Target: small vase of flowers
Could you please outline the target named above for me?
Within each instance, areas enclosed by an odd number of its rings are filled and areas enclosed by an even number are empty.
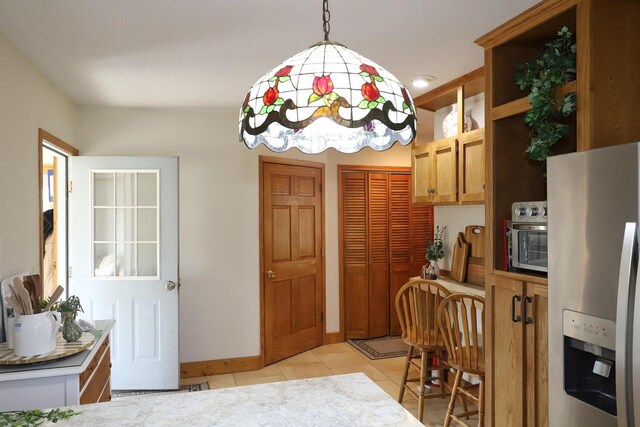
[[[428,279],[435,279],[439,273],[440,270],[437,262],[444,257],[444,250],[443,246],[444,242],[444,234],[447,227],[436,226],[433,240],[429,241],[427,245],[426,259],[430,262],[423,267],[423,278]]]

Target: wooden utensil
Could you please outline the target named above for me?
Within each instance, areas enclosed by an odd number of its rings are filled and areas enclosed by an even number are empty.
[[[10,290],[11,290],[11,296],[13,299],[15,307],[13,308],[18,308],[21,312],[21,314],[28,314],[25,306],[20,296],[13,283],[9,283],[8,285]],[[15,279],[14,282],[15,284]]]
[[[40,313],[40,308],[37,296],[36,285],[32,279],[24,278],[27,279],[23,281],[23,285],[29,294],[31,306],[32,306],[34,314]]]
[[[469,256],[477,258],[485,258],[485,227],[483,226],[470,225],[465,228],[465,238],[466,242],[470,245],[470,251]]]
[[[14,277],[13,289],[16,293],[16,295],[21,302],[24,308],[25,314],[29,315],[33,314],[33,309],[28,291],[25,288],[21,279],[17,277]]]
[[[454,245],[453,252],[453,259],[451,273],[450,277],[454,280],[461,282],[465,282],[467,263],[467,259],[469,250],[469,246],[466,242],[463,233],[458,233],[456,241]]]
[[[35,297],[37,303],[35,307],[34,306],[36,312],[40,312],[40,307],[39,303],[43,300],[43,293],[44,295],[43,284],[39,274],[35,274],[33,275],[25,276],[23,280],[25,284],[28,282],[32,283],[32,288],[31,288],[34,293]],[[28,287],[27,290],[31,290]]]
[[[16,315],[20,315],[23,314],[23,310],[20,301],[18,301],[13,293],[12,294],[6,297],[5,298],[5,302],[12,307]]]
[[[62,286],[58,286],[53,293],[44,309],[44,311],[48,311],[51,307],[60,297],[64,291],[64,289]]]

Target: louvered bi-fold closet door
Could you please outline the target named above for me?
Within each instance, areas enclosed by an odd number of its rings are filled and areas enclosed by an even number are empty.
[[[390,281],[389,285],[390,291],[389,299],[390,335],[401,335],[401,330],[395,305],[395,298],[399,290],[411,278],[411,207],[411,175],[405,174],[391,174],[389,178],[390,202],[389,206],[390,242]]]
[[[389,174],[383,173],[368,173],[368,232],[369,266],[369,338],[388,335],[389,331],[389,207]]]
[[[369,329],[368,315],[369,311],[367,229],[367,173],[355,172],[345,172],[342,176],[343,181],[342,200],[343,259],[343,280],[345,304],[345,326],[347,338],[367,338]]]

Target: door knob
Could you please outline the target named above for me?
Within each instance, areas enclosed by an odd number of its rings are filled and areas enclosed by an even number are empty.
[[[267,273],[267,277],[270,278],[275,278],[276,276],[275,272],[271,270],[270,269]]]
[[[176,286],[175,282],[171,281],[168,281],[165,286],[165,288],[167,291],[171,291],[175,289],[176,287]]]

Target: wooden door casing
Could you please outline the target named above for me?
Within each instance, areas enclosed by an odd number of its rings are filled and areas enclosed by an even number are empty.
[[[322,214],[323,210],[322,182],[323,178],[323,168],[299,165],[268,163],[263,163],[263,207],[264,317],[264,347],[265,363],[269,364],[323,344],[324,324],[323,311],[324,307],[323,234]]]

